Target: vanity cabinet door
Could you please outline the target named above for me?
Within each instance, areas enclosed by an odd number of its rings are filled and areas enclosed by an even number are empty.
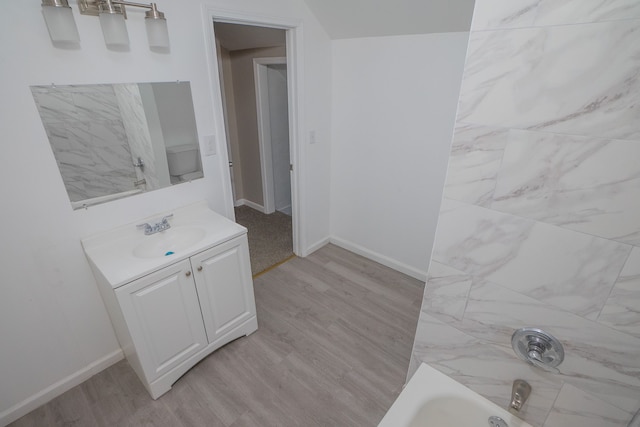
[[[209,341],[211,344],[256,314],[247,240],[247,236],[239,237],[198,254],[191,257],[191,262],[193,269],[206,330]]]
[[[187,259],[132,282],[116,290],[116,294],[132,338],[135,349],[147,380],[151,382],[207,346],[207,341],[190,263]]]

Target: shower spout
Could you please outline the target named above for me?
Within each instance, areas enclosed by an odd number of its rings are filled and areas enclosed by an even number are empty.
[[[516,414],[522,409],[522,407],[528,398],[531,392],[531,386],[524,380],[519,379],[514,381],[512,388],[512,392],[511,401],[509,407],[509,412]]]

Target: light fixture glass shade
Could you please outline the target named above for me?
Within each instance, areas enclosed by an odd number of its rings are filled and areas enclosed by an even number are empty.
[[[170,46],[166,19],[161,19],[147,18],[145,20],[146,28],[148,39],[149,46],[152,48],[169,48]]]
[[[128,47],[129,43],[128,31],[126,27],[124,15],[119,13],[100,13],[99,16],[101,26],[105,42],[108,47],[113,47],[117,48]]]
[[[72,9],[69,7],[51,6],[43,5],[42,8],[44,17],[49,33],[50,37],[53,42],[79,42],[80,39],[77,27],[73,17]]]

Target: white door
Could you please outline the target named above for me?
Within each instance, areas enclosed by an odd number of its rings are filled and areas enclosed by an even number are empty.
[[[194,272],[196,284],[206,331],[209,343],[213,343],[256,314],[247,240],[246,235],[239,237],[191,257],[191,264]]]
[[[274,200],[275,210],[291,215],[291,185],[289,139],[288,105],[287,74],[286,64],[267,65],[267,77],[271,151],[272,157]]]
[[[147,381],[151,382],[207,346],[207,341],[204,326],[190,264],[187,259],[116,289],[116,294],[124,316]]]

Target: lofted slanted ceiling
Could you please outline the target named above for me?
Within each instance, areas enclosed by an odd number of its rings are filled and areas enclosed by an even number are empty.
[[[286,46],[286,34],[284,30],[264,27],[214,22],[214,31],[217,39],[223,47],[229,51],[233,51],[254,48],[261,48],[282,46]]]
[[[304,0],[332,39],[384,36],[452,32],[469,32],[475,0]]]

